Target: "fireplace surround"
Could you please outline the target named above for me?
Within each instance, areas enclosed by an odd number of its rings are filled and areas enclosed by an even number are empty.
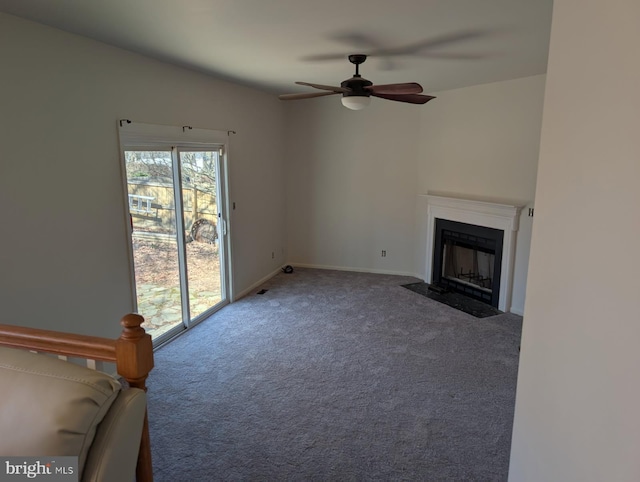
[[[511,296],[516,237],[519,221],[521,206],[441,195],[427,194],[427,224],[426,267],[425,274],[427,283],[439,283],[442,279],[436,279],[438,274],[443,275],[443,257],[434,255],[441,252],[441,243],[446,242],[445,238],[451,239],[450,235],[443,236],[442,229],[463,234],[467,239],[458,241],[457,245],[467,248],[470,242],[469,235],[475,244],[480,238],[480,244],[489,243],[479,250],[483,263],[487,262],[485,254],[490,254],[498,248],[493,254],[495,268],[489,277],[486,270],[479,275],[485,278],[491,277],[491,288],[488,287],[489,281],[483,281],[485,285],[469,282],[483,289],[473,289],[477,298],[507,313],[511,308]],[[455,291],[465,291],[463,287]],[[434,277],[434,266],[437,273]],[[467,253],[462,253],[463,259]],[[491,293],[487,299],[487,292]]]

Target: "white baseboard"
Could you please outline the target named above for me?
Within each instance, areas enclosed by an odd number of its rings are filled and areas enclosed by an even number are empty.
[[[517,315],[522,316],[524,316],[524,309],[520,307],[516,307],[512,306],[510,309],[510,312]]]
[[[272,272],[259,280],[246,289],[242,291],[238,294],[234,296],[231,302],[237,301],[248,294],[255,289],[276,275],[281,272],[281,268],[278,268]]]
[[[290,264],[295,267],[317,269],[344,271],[358,272],[389,275],[408,276],[417,278],[421,280],[423,279],[420,276],[414,273],[403,272],[399,271],[361,268],[339,266],[319,265],[311,264],[295,263]]]

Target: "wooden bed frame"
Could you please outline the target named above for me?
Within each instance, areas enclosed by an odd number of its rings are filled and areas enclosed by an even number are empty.
[[[0,324],[0,345],[40,352],[55,354],[61,358],[70,357],[87,359],[89,368],[95,368],[95,362],[111,362],[116,364],[117,373],[125,379],[131,387],[139,388],[146,391],[146,379],[154,365],[152,339],[140,325],[145,321],[142,316],[135,314],[127,314],[120,322],[123,328],[119,338],[112,339]],[[137,482],[152,482],[153,478],[147,413],[145,413],[141,443],[137,461],[136,476]]]

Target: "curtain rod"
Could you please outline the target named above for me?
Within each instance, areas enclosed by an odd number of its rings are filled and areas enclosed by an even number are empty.
[[[131,124],[132,122],[131,120],[127,119],[120,119],[119,122],[120,127],[123,127],[125,123],[126,124]],[[193,128],[192,126],[184,125],[186,126],[182,126],[183,133],[184,132],[188,130],[192,130]],[[234,130],[227,130],[227,135],[235,134],[238,133]],[[212,130],[210,129],[205,129],[208,130]]]

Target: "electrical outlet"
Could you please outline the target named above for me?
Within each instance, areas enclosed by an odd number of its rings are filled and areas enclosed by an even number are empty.
[[[528,216],[531,217],[535,216],[534,215],[534,208],[529,208],[528,212]]]
[[[275,252],[272,251],[272,259],[275,259]]]
[[[386,250],[382,250],[381,255],[381,257],[386,257],[387,253]]]

